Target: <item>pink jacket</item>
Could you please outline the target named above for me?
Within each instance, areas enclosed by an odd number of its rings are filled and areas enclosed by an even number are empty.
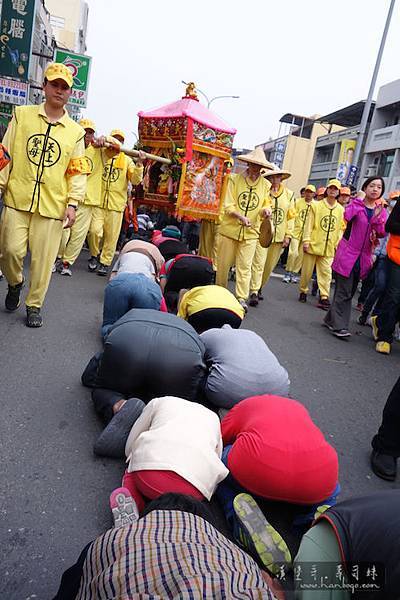
[[[349,276],[358,258],[360,258],[360,275],[361,279],[365,278],[370,270],[372,265],[373,241],[375,237],[385,237],[385,225],[387,218],[387,214],[385,209],[377,216],[373,215],[369,222],[363,200],[359,198],[355,198],[345,209],[344,218],[349,225],[337,248],[332,267],[334,271],[345,277]],[[351,226],[350,236],[346,235]]]

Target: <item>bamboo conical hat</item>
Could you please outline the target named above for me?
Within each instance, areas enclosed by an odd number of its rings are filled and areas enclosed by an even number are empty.
[[[257,147],[247,154],[237,156],[237,159],[248,163],[255,164],[262,167],[266,169],[274,169],[274,165],[267,160],[264,152],[261,147]]]
[[[271,163],[271,167],[267,168],[269,169],[264,169],[261,171],[261,175],[266,178],[267,178],[273,175],[281,175],[283,180],[287,179],[292,176],[290,172],[283,169],[281,169],[276,165]]]

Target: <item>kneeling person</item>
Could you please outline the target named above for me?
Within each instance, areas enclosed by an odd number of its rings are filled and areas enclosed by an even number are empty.
[[[153,309],[158,310],[162,307],[163,301],[162,293],[158,281],[160,270],[164,263],[164,259],[157,248],[150,243],[139,240],[132,240],[125,245],[113,267],[109,282],[105,289],[103,315],[102,334],[105,338],[113,324],[130,310],[134,308]]]
[[[219,328],[226,324],[231,325],[235,330],[239,328],[245,315],[245,311],[243,307],[230,291],[218,285],[208,285],[195,287],[190,290],[181,290],[178,306],[178,316],[187,321],[193,326],[197,333],[201,333],[211,328]]]

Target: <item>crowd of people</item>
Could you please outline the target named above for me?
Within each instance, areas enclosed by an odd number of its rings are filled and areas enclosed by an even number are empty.
[[[324,323],[338,337],[348,337],[351,303],[360,279],[367,280],[375,253],[375,276],[370,278],[360,319],[365,322],[373,309],[371,323],[379,352],[389,353],[400,297],[397,203],[387,219],[383,179],[370,177],[354,195],[334,178],[323,192],[308,184],[299,200],[283,183],[291,174],[269,163],[260,148],[239,157],[245,171],[230,176],[218,223],[197,224],[137,210],[127,198],[129,184],[138,185],[143,175],[143,152],[135,163],[121,151],[125,133],[114,129],[108,137],[95,138],[95,124],[86,118],[78,124],[69,118],[64,108],[72,89],[72,75],[64,65],[53,63],[46,69],[44,85],[45,101],[41,106],[18,107],[2,142],[11,159],[0,172],[3,206],[0,228],[0,266],[8,283],[6,310],[17,311],[24,282],[23,262],[29,248],[31,258],[26,325],[35,329],[43,325],[42,307],[53,271],[68,278],[86,240],[89,250],[88,271],[108,277],[104,295],[101,349],[88,361],[81,382],[92,390],[93,407],[105,426],[93,447],[96,454],[126,461],[126,468],[120,487],[109,492],[114,527],[86,546],[75,565],[64,573],[56,599],[125,598],[284,598],[294,587],[298,598],[310,598],[299,574],[304,564],[323,564],[325,576],[334,582],[340,567],[340,598],[347,598],[358,579],[348,565],[370,565],[364,577],[377,598],[397,598],[400,579],[398,490],[337,503],[340,490],[337,453],[300,402],[290,398],[289,374],[259,335],[242,327],[246,312],[263,300],[263,289],[287,247],[289,251],[284,282],[299,283],[299,300],[304,303],[315,270],[320,308],[327,311]],[[399,382],[388,399],[381,428],[373,440],[372,467],[378,476],[392,481],[396,475],[398,415]],[[302,539],[294,559],[285,540],[260,509],[267,502],[292,509],[289,525]],[[380,541],[380,561],[387,569],[383,578],[376,556],[376,539]],[[235,294],[230,291],[227,278],[235,267]],[[332,271],[335,275],[335,293],[330,304]],[[216,516],[213,501],[218,503],[223,517]],[[389,236],[384,257],[386,232]]]

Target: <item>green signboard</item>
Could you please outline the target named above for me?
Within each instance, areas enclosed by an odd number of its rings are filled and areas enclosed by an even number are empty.
[[[84,55],[80,55],[62,50],[57,49],[55,53],[54,61],[65,64],[71,71],[73,76],[74,82],[70,99],[69,104],[81,107],[86,107],[87,101],[87,95],[91,62],[91,57]]]
[[[18,79],[24,81],[28,81],[29,62],[31,53],[32,37],[36,0],[2,0],[1,16],[0,21],[0,76]]]

